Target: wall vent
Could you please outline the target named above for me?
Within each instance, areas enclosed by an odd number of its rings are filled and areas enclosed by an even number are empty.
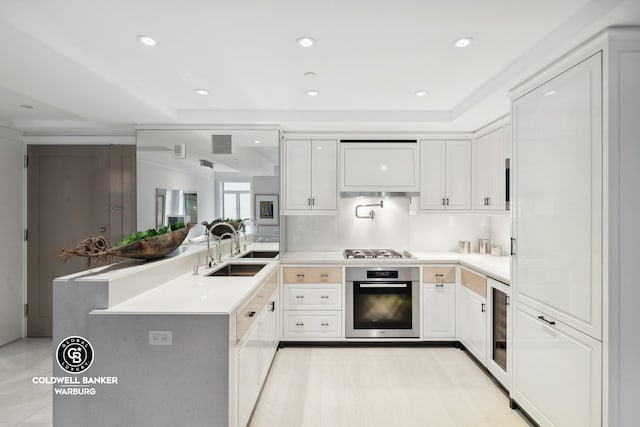
[[[205,167],[212,169],[214,168],[214,163],[210,161],[202,159],[200,161],[200,166]]]
[[[212,135],[212,154],[232,154],[232,135]]]

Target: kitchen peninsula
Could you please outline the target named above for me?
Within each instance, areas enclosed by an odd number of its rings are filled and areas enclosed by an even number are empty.
[[[150,425],[246,425],[268,372],[278,342],[288,339],[286,329],[288,290],[280,285],[288,279],[279,275],[288,268],[334,268],[341,277],[335,287],[339,302],[345,299],[344,272],[347,267],[364,265],[362,260],[346,259],[338,252],[293,252],[281,254],[280,259],[225,259],[222,264],[211,268],[200,266],[195,274],[194,266],[205,264],[206,245],[185,246],[173,257],[149,263],[127,262],[99,268],[57,279],[54,284],[55,312],[54,340],[59,341],[69,336],[83,336],[93,344],[95,360],[90,370],[91,375],[117,377],[118,385],[97,385],[94,396],[54,396],[54,422],[58,425],[84,425],[89,419],[93,425],[120,425],[124,422],[140,426]],[[509,282],[509,257],[492,257],[488,255],[426,252],[414,254],[414,258],[377,262],[382,266],[450,266],[457,270],[467,268],[505,283]],[[253,277],[209,277],[211,273],[223,270],[230,265],[263,265]],[[273,243],[253,243],[246,250],[270,250]],[[330,341],[345,341],[344,324],[339,322],[336,335]],[[344,320],[344,306],[340,303],[337,317]],[[63,375],[62,369],[55,365],[54,375]],[[455,327],[451,340],[456,342]],[[408,341],[425,341],[422,337]]]

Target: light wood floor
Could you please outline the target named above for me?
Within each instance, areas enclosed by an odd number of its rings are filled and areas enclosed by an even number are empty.
[[[250,424],[253,427],[292,427],[339,426],[396,427],[426,426],[443,427],[453,426],[470,427],[494,426],[499,427],[530,425],[517,412],[510,409],[507,397],[492,381],[463,351],[453,348],[412,347],[344,348],[285,348],[278,351]]]

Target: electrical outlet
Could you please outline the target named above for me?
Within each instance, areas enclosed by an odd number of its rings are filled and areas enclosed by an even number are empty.
[[[150,330],[149,332],[148,345],[163,345],[172,346],[172,331],[156,331]]]

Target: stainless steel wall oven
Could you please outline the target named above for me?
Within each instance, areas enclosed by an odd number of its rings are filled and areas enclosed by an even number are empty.
[[[412,338],[420,336],[419,320],[420,316],[419,267],[347,267],[345,273],[346,295],[345,321],[346,329],[345,334],[346,338]]]

